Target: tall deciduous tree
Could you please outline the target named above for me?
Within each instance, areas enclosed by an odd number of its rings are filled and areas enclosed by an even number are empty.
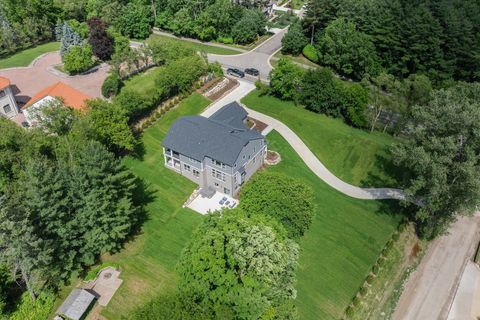
[[[438,90],[433,92],[432,99],[428,105],[415,105],[411,111],[411,118],[407,127],[409,139],[394,150],[397,164],[408,169],[411,173],[410,178],[406,183],[406,191],[410,199],[420,204],[415,216],[420,231],[423,236],[430,238],[442,233],[457,216],[471,213],[478,208],[480,201],[480,137],[478,133],[480,129],[480,85],[461,83],[447,90]]]
[[[183,252],[179,270],[180,278],[179,291],[196,303],[206,305],[212,310],[215,318],[257,319],[274,309],[289,303],[297,295],[294,288],[295,272],[298,256],[298,245],[291,240],[283,238],[273,227],[268,225],[267,220],[247,218],[239,210],[209,215],[196,232],[190,243]]]
[[[255,215],[261,214],[275,218],[284,226],[290,238],[298,238],[302,236],[309,227],[312,221],[314,207],[313,202],[313,192],[310,187],[301,182],[283,175],[268,173],[263,173],[258,175],[242,188],[240,206],[246,213]]]
[[[270,72],[270,83],[273,93],[279,97],[283,99],[292,100],[296,100],[298,97],[298,91],[300,87],[304,72],[302,68],[296,65],[289,59],[283,58],[279,60],[277,67]]]
[[[375,75],[379,73],[379,60],[372,42],[371,37],[357,30],[355,24],[342,18],[331,22],[325,30],[325,32],[318,42],[318,49],[321,62],[326,65],[330,66],[338,72],[357,80],[361,80],[365,74]]]
[[[105,22],[101,19],[97,17],[91,17],[87,22],[89,29],[89,42],[92,48],[93,54],[101,60],[105,61],[110,59],[113,53],[114,48],[114,44],[113,39],[107,32]]]
[[[118,152],[122,150],[132,151],[135,145],[135,139],[131,130],[128,124],[128,120],[127,111],[116,103],[110,103],[106,101],[98,99],[90,100],[87,104],[89,111],[85,116],[88,126],[92,133],[92,138],[99,141],[112,151]]]
[[[295,55],[297,55],[301,53],[303,49],[308,43],[308,38],[304,35],[301,23],[297,21],[289,27],[288,31],[282,39],[282,53],[289,53]]]

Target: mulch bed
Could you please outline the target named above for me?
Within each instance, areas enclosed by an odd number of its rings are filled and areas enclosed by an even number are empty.
[[[221,98],[228,92],[238,85],[238,81],[237,80],[228,78],[229,79],[229,83],[224,87],[220,90],[209,96],[208,97],[210,100],[215,101]]]
[[[250,117],[248,117],[247,120],[248,122],[248,120],[255,123],[255,125],[254,129],[259,132],[262,132],[268,125],[260,121]]]

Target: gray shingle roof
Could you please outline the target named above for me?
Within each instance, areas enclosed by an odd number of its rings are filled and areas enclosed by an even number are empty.
[[[85,289],[75,288],[69,295],[56,312],[57,314],[66,316],[70,319],[74,320],[78,320],[82,318],[84,314],[88,309],[91,304],[96,297],[91,293]]]
[[[168,148],[199,161],[203,161],[204,157],[206,156],[222,162],[230,166],[233,166],[243,148],[252,140],[263,139],[262,135],[256,131],[246,128],[241,121],[234,120],[234,114],[243,116],[236,106],[227,105],[215,113],[211,118],[207,118],[200,116],[187,116],[179,118],[171,127],[162,143],[165,148]],[[232,121],[235,122],[235,126],[231,126]],[[238,106],[240,108],[246,113],[242,107]],[[226,122],[219,120],[223,118]],[[226,111],[221,111],[226,107]]]
[[[248,114],[244,108],[240,106],[237,102],[233,102],[226,105],[210,116],[210,119],[216,120],[227,124],[231,126],[236,128],[245,129],[243,121],[244,121]]]

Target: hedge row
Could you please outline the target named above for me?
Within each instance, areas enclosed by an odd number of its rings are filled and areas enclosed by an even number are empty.
[[[405,231],[407,224],[405,221],[398,226],[397,230],[393,233],[391,238],[386,244],[382,250],[380,256],[373,266],[370,273],[367,276],[364,283],[355,296],[352,300],[351,304],[346,308],[344,318],[347,319],[352,318],[355,314],[355,309],[361,302],[361,298],[368,294],[369,288],[372,283],[379,272],[383,267],[387,259],[388,254],[393,250],[395,244],[399,239],[401,233]]]

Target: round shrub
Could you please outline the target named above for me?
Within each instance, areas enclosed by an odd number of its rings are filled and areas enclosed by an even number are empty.
[[[361,296],[365,296],[368,292],[368,288],[365,286],[363,286],[359,291],[359,292]]]
[[[353,317],[355,312],[354,311],[353,307],[349,306],[346,310],[346,316],[349,318]]]
[[[117,73],[112,73],[103,82],[101,90],[102,90],[102,95],[107,98],[109,98],[118,94],[120,90],[123,85],[123,82],[120,77]]]
[[[231,37],[218,37],[217,40],[218,42],[226,44],[233,44],[234,42],[233,38]]]
[[[86,71],[94,65],[93,56],[92,50],[90,45],[85,45],[81,46],[71,46],[68,51],[64,54],[63,58],[64,66],[64,70],[69,74],[77,74]]]
[[[395,242],[396,241],[399,239],[400,235],[398,232],[394,232],[396,233],[393,233],[392,238]]]
[[[314,46],[310,44],[307,44],[303,49],[302,53],[307,59],[315,63],[317,63],[319,62],[319,58],[318,53]]]
[[[353,299],[352,303],[354,307],[355,305],[355,307],[359,305],[360,304],[360,300],[357,296]]]
[[[367,276],[366,281],[368,284],[371,284],[373,281],[374,278],[371,274]]]
[[[372,269],[372,271],[374,274],[378,274],[379,270],[380,269],[378,264],[375,264]]]

